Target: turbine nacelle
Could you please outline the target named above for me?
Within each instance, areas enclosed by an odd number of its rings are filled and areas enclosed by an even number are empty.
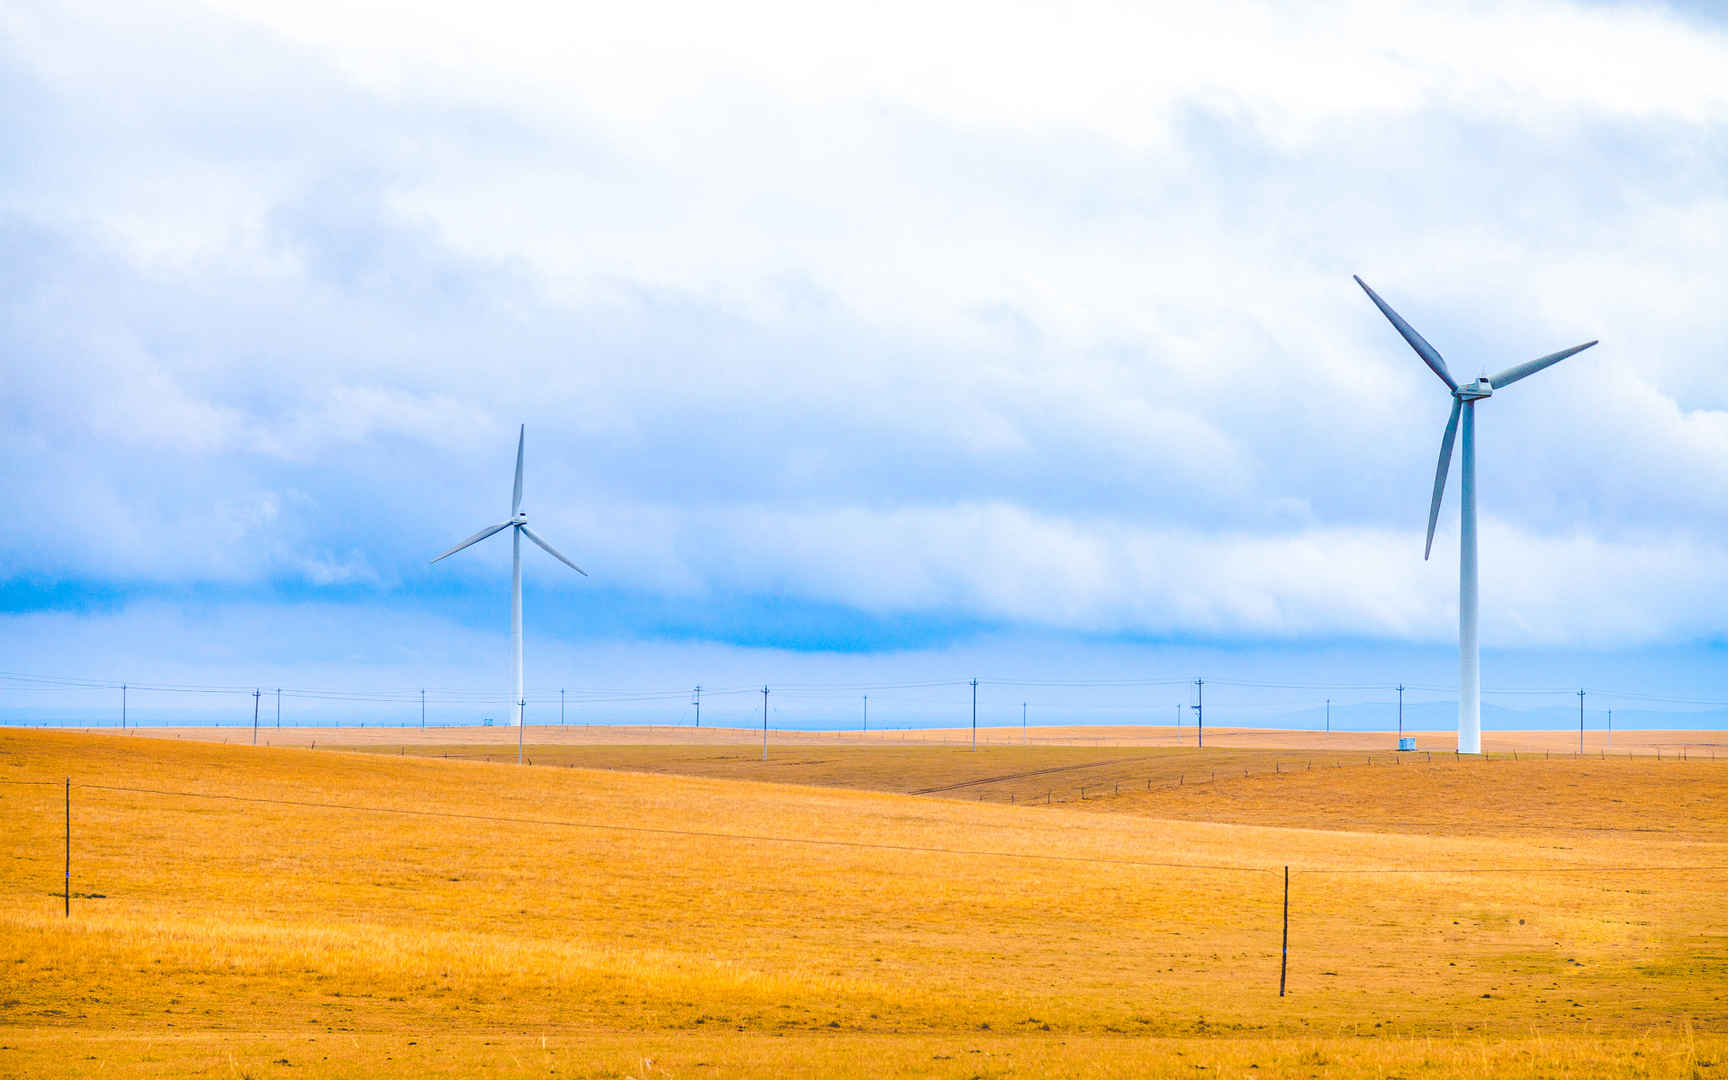
[[[1484,399],[1492,396],[1494,387],[1490,381],[1484,377],[1473,382],[1459,386],[1453,391],[1453,395],[1460,401],[1472,401]]]

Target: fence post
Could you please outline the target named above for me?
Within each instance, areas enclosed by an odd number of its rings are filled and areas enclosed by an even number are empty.
[[[1285,865],[1284,871],[1283,922],[1283,931],[1281,951],[1279,997],[1285,996],[1288,948],[1289,871],[1289,866]]]
[[[70,850],[71,832],[70,809],[70,780],[68,776],[65,781],[65,861],[64,894],[65,916],[69,918],[70,912]]]

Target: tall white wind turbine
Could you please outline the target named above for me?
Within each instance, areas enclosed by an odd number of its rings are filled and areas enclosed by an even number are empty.
[[[1479,649],[1478,640],[1478,580],[1474,413],[1476,403],[1513,383],[1597,344],[1594,340],[1510,368],[1461,386],[1450,374],[1440,354],[1357,276],[1353,278],[1412,348],[1448,388],[1455,400],[1442,438],[1429,515],[1425,559],[1430,553],[1456,435],[1462,432],[1459,622],[1460,658],[1460,681],[1458,735],[1459,753],[1481,753]]]
[[[512,713],[516,726],[523,723],[524,697],[521,540],[524,535],[553,557],[585,577],[587,573],[553,548],[527,526],[527,516],[521,509],[523,490],[523,460],[525,429],[524,424],[519,431],[511,518],[504,522],[486,527],[432,560],[436,563],[507,528],[512,529],[513,555],[511,606],[511,620],[514,660],[514,695],[512,699]]]

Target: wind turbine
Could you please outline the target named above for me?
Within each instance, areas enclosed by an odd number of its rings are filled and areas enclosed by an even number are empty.
[[[1458,752],[1474,754],[1481,753],[1479,649],[1478,638],[1478,580],[1474,405],[1511,384],[1597,344],[1594,340],[1512,367],[1492,376],[1461,385],[1452,377],[1439,353],[1364,282],[1353,275],[1355,281],[1433,372],[1446,384],[1454,399],[1441,444],[1428,521],[1425,561],[1429,557],[1456,436],[1462,431],[1459,622],[1460,668]]]
[[[525,703],[523,681],[523,629],[522,604],[521,540],[524,535],[553,557],[585,577],[587,573],[553,548],[527,525],[527,515],[521,511],[523,488],[523,456],[525,437],[525,424],[519,431],[511,518],[504,522],[486,527],[432,560],[434,564],[507,528],[513,529],[513,557],[511,608],[511,621],[514,657],[515,693],[511,703],[514,721],[519,727],[522,723]]]

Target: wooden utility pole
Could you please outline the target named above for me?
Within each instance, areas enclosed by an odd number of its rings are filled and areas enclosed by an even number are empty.
[[[1197,691],[1197,702],[1194,707],[1197,731],[1197,748],[1203,748],[1204,731],[1203,710],[1203,678],[1196,678],[1195,683]]]
[[[762,761],[767,762],[768,742],[768,704],[770,689],[766,684],[762,689],[763,701],[763,734]]]
[[[1585,715],[1585,701],[1586,691],[1582,688],[1577,691],[1579,702],[1579,753],[1582,754],[1584,749]]]
[[[976,751],[977,745],[977,693],[978,681],[975,676],[971,681],[972,693],[972,749]]]
[[[261,695],[261,689],[255,687],[254,694],[254,722],[252,738],[252,744],[256,745],[258,734],[259,706]]]

